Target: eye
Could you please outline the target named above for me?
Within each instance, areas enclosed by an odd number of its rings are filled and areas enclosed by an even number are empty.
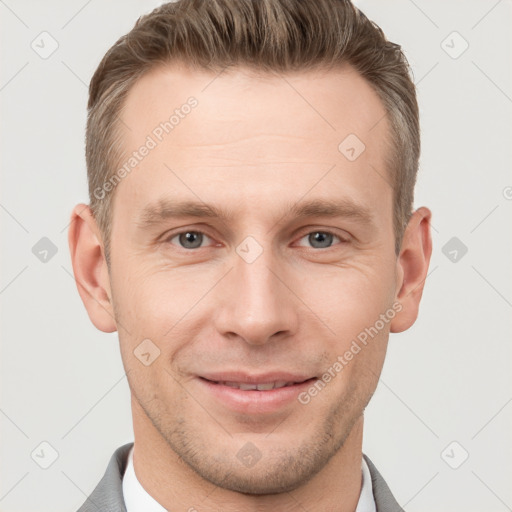
[[[174,244],[173,240],[177,239],[177,244],[185,249],[195,249],[200,248],[205,240],[211,240],[210,237],[199,231],[184,231],[180,233],[174,235],[168,238],[167,241]]]
[[[343,243],[347,240],[342,239],[338,236],[328,231],[313,231],[308,234],[300,239],[301,240],[307,239],[307,242],[314,248],[322,249],[331,247],[333,243],[333,239],[336,239]]]
[[[189,250],[198,249],[207,245],[208,245],[208,241],[212,242],[212,239],[203,232],[195,230],[186,230],[168,237],[166,242],[176,245],[184,249]],[[300,242],[306,240],[310,247],[317,249],[325,249],[329,248],[337,241],[341,243],[345,243],[348,241],[329,231],[317,230],[309,233],[301,238],[298,245],[307,246]]]

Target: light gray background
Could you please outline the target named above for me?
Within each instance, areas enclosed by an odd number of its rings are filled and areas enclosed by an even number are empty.
[[[421,109],[423,151],[415,206],[427,205],[433,212],[433,256],[418,322],[405,333],[392,335],[380,384],[366,414],[364,449],[386,478],[398,501],[409,511],[512,511],[512,432],[511,339],[512,285],[511,273],[512,161],[511,1],[363,0],[357,4],[382,27],[389,39],[402,45],[414,70]],[[89,320],[74,283],[67,243],[67,225],[73,204],[88,201],[83,144],[88,83],[103,53],[144,13],[160,3],[140,0],[78,0],[58,1],[0,0],[2,61],[0,90],[2,129],[0,219],[2,230],[2,257],[0,293],[2,327],[0,425],[1,445],[0,512],[51,512],[76,510],[100,479],[115,448],[133,439],[128,388],[120,358],[116,333],[108,335],[97,331]],[[30,46],[43,30],[49,32],[60,46],[49,58],[43,60]],[[50,238],[58,252],[44,263],[31,250],[42,237]],[[455,236],[469,249],[454,262],[442,252],[444,245]],[[34,462],[50,462],[51,450],[43,445],[44,456],[37,457],[45,440],[59,455],[47,470]],[[451,32],[457,31],[470,47],[455,59],[465,41]],[[470,456],[457,470],[449,467],[460,462],[466,451]]]

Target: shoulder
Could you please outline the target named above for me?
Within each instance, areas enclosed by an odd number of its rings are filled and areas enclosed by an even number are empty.
[[[96,512],[100,510],[107,512],[126,512],[126,508],[124,502],[122,488],[122,481],[126,466],[129,453],[134,443],[130,442],[116,449],[111,457],[106,470],[102,478],[93,491],[77,512]]]
[[[369,458],[364,453],[363,456],[369,468],[371,476],[373,493],[376,505],[377,512],[405,512],[395,499],[383,477]]]

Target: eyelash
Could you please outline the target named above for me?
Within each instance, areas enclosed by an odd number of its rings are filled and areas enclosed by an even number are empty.
[[[332,231],[326,230],[315,229],[308,232],[298,239],[301,240],[313,233],[320,233],[324,234],[331,235],[339,240],[341,244],[346,244],[350,241],[343,238]],[[171,240],[183,234],[188,233],[192,233],[201,234],[212,240],[212,238],[206,233],[202,231],[198,230],[187,229],[173,234],[166,237],[163,242],[171,243]],[[184,251],[190,252],[205,248],[206,247],[201,246],[196,248],[185,248],[177,245],[178,248]],[[319,248],[310,247],[308,248],[316,251],[327,250],[334,248],[334,245],[329,247],[323,248]]]

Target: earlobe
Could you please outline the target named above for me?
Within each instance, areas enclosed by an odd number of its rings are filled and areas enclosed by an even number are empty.
[[[79,294],[93,324],[100,330],[104,332],[113,332],[117,330],[111,300],[110,284],[107,266],[100,240],[101,236],[95,219],[89,206],[84,204],[77,204],[71,214],[70,225],[68,233],[68,241],[75,280]]]
[[[404,234],[401,249],[397,261],[397,294],[395,299],[401,303],[402,309],[393,319],[390,326],[390,332],[403,332],[412,326],[416,320],[430,261],[432,250],[432,245],[430,228],[431,212],[427,207],[420,207],[412,214]]]

